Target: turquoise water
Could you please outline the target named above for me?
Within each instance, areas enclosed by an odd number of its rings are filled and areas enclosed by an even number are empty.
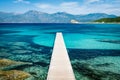
[[[74,25],[70,25],[70,23],[67,27],[67,24],[59,24],[61,25],[54,24],[53,26],[53,24],[49,26],[49,25],[45,24],[45,26],[43,25],[30,25],[30,28],[29,25],[22,25],[22,27],[21,28],[17,27],[7,28],[7,30],[21,31],[17,33],[5,34],[8,35],[35,35],[37,36],[33,38],[33,42],[37,44],[45,46],[52,47],[53,45],[55,34],[57,32],[63,32],[63,34],[67,48],[71,48],[84,49],[120,49],[120,45],[118,44],[106,42],[102,42],[102,41],[100,42],[99,40],[111,40],[120,41],[120,30],[119,32],[120,25],[118,24],[91,24],[87,25],[89,24]],[[76,28],[76,29],[74,28],[75,26]],[[75,30],[72,30],[73,29]]]
[[[96,40],[98,40],[111,39],[109,40],[113,39],[111,40],[115,39],[113,40],[119,40],[119,37],[109,36],[108,37],[104,36],[91,35],[81,34],[65,34],[64,37],[65,35],[64,39],[65,37],[66,46],[69,48],[86,49],[120,49],[120,44],[109,43],[105,42],[100,42]]]
[[[0,59],[6,59],[15,61],[28,62],[32,64],[33,65],[27,65],[14,67],[11,69],[11,67],[7,69],[11,70],[15,69],[19,70],[24,71],[33,75],[31,80],[42,80],[46,80],[46,78],[50,62],[53,47],[55,38],[56,32],[62,32],[63,34],[64,39],[71,61],[75,75],[77,80],[105,80],[107,76],[109,78],[106,80],[110,80],[114,78],[116,80],[120,77],[119,72],[120,67],[119,63],[120,57],[120,24],[0,24]],[[110,74],[104,75],[108,72],[109,70]],[[34,75],[35,76],[37,76],[37,79],[35,79]],[[111,74],[115,76],[110,77]],[[93,78],[92,74],[93,75],[95,76]],[[98,77],[101,76],[101,78]]]

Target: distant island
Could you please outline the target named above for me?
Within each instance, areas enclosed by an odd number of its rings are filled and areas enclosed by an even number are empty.
[[[78,22],[80,21],[74,20],[73,19],[69,22],[77,24],[81,22]]]
[[[81,22],[79,23],[84,23],[96,21],[103,18],[115,18],[118,16],[109,14],[101,13],[94,13],[82,15],[75,15],[64,12],[59,12],[50,14],[43,12],[33,10],[29,10],[31,11],[28,11],[24,13],[18,14],[14,13],[0,12],[0,23],[77,23]]]
[[[97,20],[93,21],[95,22],[106,23],[120,23],[120,17],[115,17],[117,18],[104,18]]]

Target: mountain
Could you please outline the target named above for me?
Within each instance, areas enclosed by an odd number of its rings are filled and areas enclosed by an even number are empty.
[[[11,13],[0,12],[0,22],[4,22],[7,18],[13,17],[12,16],[15,14]]]
[[[95,22],[99,22],[112,23],[120,23],[120,17],[115,17],[117,18],[104,18],[97,20],[93,21]]]
[[[77,19],[78,20],[85,22],[89,22],[103,18],[115,18],[117,16],[113,15],[109,15],[104,13],[94,13],[85,15],[81,16],[78,16]]]
[[[75,20],[81,22],[89,22],[97,20],[103,18],[114,18],[118,16],[114,15],[110,15],[103,13],[96,13],[84,15],[74,15],[67,13],[63,12],[59,12],[51,14],[46,13],[32,10],[29,11],[22,14],[9,13],[1,12],[0,13],[0,23],[69,23],[72,21],[70,20]]]

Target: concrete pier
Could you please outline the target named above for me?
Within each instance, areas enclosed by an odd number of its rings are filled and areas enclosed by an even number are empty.
[[[65,46],[63,38],[62,33],[58,33],[57,32],[56,37],[53,50],[52,56],[49,69],[48,73],[47,80],[75,80],[75,78],[72,68],[68,54],[66,48],[66,46]]]

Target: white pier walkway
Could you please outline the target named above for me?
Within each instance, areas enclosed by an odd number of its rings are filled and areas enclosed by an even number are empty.
[[[64,42],[63,38],[62,33],[58,33],[57,32],[56,37],[53,50],[52,56],[49,69],[48,73],[47,80],[75,80],[75,78],[72,68],[69,58],[66,48]]]

